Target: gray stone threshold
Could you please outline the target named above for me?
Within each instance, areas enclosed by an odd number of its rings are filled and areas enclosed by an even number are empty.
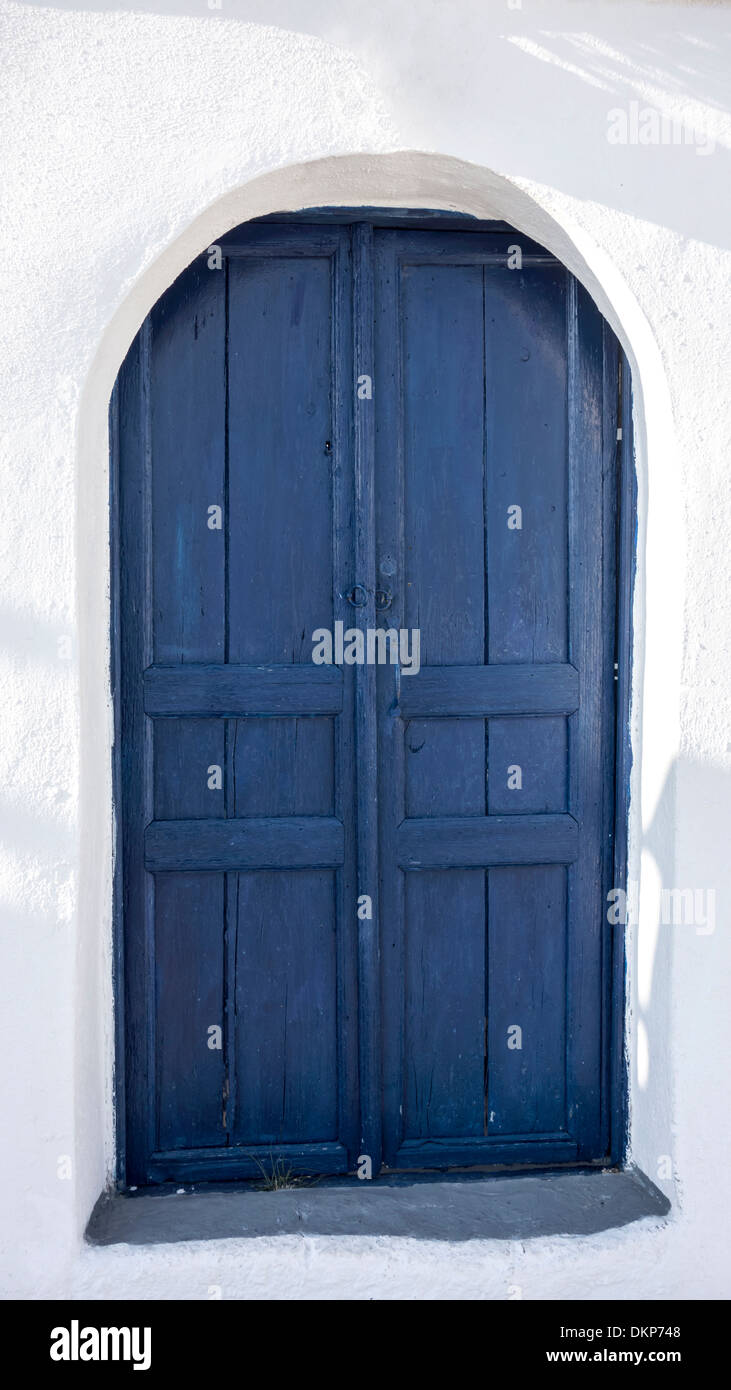
[[[663,1218],[671,1208],[668,1200],[638,1169],[505,1174],[383,1178],[369,1183],[345,1178],[272,1192],[248,1188],[186,1186],[184,1193],[170,1188],[103,1195],[96,1204],[85,1235],[95,1245],[128,1244],[134,1245],[292,1235],[381,1237],[386,1236],[455,1242],[476,1239],[518,1240],[553,1235],[590,1235],[650,1217]]]

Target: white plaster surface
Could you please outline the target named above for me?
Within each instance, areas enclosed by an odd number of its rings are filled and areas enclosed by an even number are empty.
[[[0,1288],[6,1297],[208,1297],[213,1285],[226,1297],[407,1298],[577,1298],[729,1297],[730,1125],[728,1070],[731,859],[729,852],[729,614],[731,499],[728,489],[731,199],[729,192],[731,13],[725,4],[639,4],[635,0],[415,3],[411,0],[226,0],[214,11],[202,0],[90,0],[40,4],[2,3],[4,272],[0,334],[3,505],[0,559],[0,823],[2,1200]],[[505,218],[551,247],[582,278],[623,339],[635,371],[640,501],[635,628],[631,874],[642,881],[639,926],[629,932],[632,1157],[674,1200],[672,1218],[590,1238],[451,1245],[396,1238],[294,1237],[158,1247],[89,1249],[81,1238],[92,1205],[113,1172],[111,929],[112,828],[108,654],[107,405],[116,371],[144,314],[189,258],[244,218],[285,207],[342,203],[455,208]],[[635,101],[683,122],[696,143],[634,146],[607,143],[608,111]],[[674,886],[716,890],[716,931],[658,925],[659,890]]]

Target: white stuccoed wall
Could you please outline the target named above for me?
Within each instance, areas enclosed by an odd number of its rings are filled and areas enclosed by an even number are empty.
[[[0,642],[3,702],[0,798],[2,957],[2,1287],[6,1296],[204,1297],[217,1284],[225,1297],[504,1298],[518,1285],[524,1298],[729,1297],[730,1125],[727,1072],[729,993],[729,546],[731,507],[728,485],[731,229],[729,88],[731,17],[727,5],[606,3],[390,0],[225,0],[216,12],[202,0],[123,0],[107,14],[102,1],[3,5],[6,280],[0,303],[3,487]],[[402,1240],[304,1239],[90,1250],[81,1241],[89,1210],[113,1171],[111,931],[111,842],[106,409],[118,363],[150,305],[191,257],[244,218],[285,207],[358,203],[446,207],[505,218],[548,245],[583,279],[619,333],[635,367],[640,502],[636,614],[631,874],[642,877],[641,921],[629,938],[632,1157],[655,1179],[663,1154],[672,1159],[673,1217],[588,1239],[446,1246]],[[634,100],[680,117],[716,148],[609,145],[607,112]],[[718,920],[713,934],[656,925],[660,886],[715,888]],[[71,1158],[71,1179],[57,1177],[61,1155]]]

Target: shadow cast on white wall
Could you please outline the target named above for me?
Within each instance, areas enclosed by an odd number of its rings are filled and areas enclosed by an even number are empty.
[[[689,3],[634,3],[628,0],[553,0],[516,7],[501,3],[430,6],[426,16],[418,5],[399,4],[370,7],[365,15],[360,0],[325,0],[305,7],[296,0],[182,0],[109,0],[54,0],[20,0],[26,9],[88,18],[88,61],[108,68],[111,81],[128,22],[149,23],[151,41],[159,39],[161,23],[171,45],[218,26],[255,37],[276,32],[292,42],[322,42],[352,60],[377,89],[399,148],[445,149],[444,136],[465,157],[589,202],[648,221],[648,243],[653,226],[664,227],[703,243],[713,225],[715,245],[731,246],[731,227],[718,217],[718,181],[727,179],[731,134],[727,117],[731,35],[723,4],[700,7]],[[638,111],[651,108],[678,126],[678,141],[611,143],[608,136],[612,110],[630,111],[633,102]],[[215,107],[215,93],[187,67],[181,71],[189,100],[205,118]],[[678,158],[683,160],[683,197],[678,197]],[[271,60],[275,65],[284,53],[273,47]],[[535,112],[546,112],[546,123],[536,120]]]

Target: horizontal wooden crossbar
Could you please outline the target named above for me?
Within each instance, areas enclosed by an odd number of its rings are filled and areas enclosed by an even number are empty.
[[[279,1165],[286,1170],[323,1174],[346,1172],[348,1167],[348,1153],[346,1148],[338,1142],[270,1145],[245,1144],[199,1149],[160,1151],[153,1153],[148,1160],[148,1177],[150,1181],[182,1180],[193,1181],[224,1176],[228,1180],[256,1177],[260,1179]]]
[[[456,1166],[463,1167],[500,1165],[527,1161],[533,1164],[544,1164],[570,1162],[578,1157],[578,1144],[570,1134],[537,1135],[529,1134],[489,1138],[480,1136],[449,1139],[406,1140],[396,1154],[393,1168],[400,1170],[418,1170],[423,1168]],[[530,1144],[530,1158],[526,1159],[526,1143]]]
[[[575,861],[578,850],[578,825],[572,816],[564,814],[534,816],[520,815],[474,817],[412,818],[402,822],[397,831],[398,862],[403,869],[416,869],[513,865],[563,864]]]
[[[276,665],[267,666],[182,663],[147,667],[144,675],[144,706],[146,714],[156,717],[226,717],[323,715],[340,713],[343,702],[343,679],[341,667],[308,664]]]
[[[145,830],[145,865],[150,872],[265,869],[270,868],[336,868],[344,862],[344,830],[342,822],[334,817],[289,817],[154,821]]]
[[[484,666],[423,666],[417,675],[402,677],[399,701],[400,712],[405,717],[483,717],[501,715],[569,715],[579,706],[579,682],[577,670],[571,664],[519,665],[497,664]]]

